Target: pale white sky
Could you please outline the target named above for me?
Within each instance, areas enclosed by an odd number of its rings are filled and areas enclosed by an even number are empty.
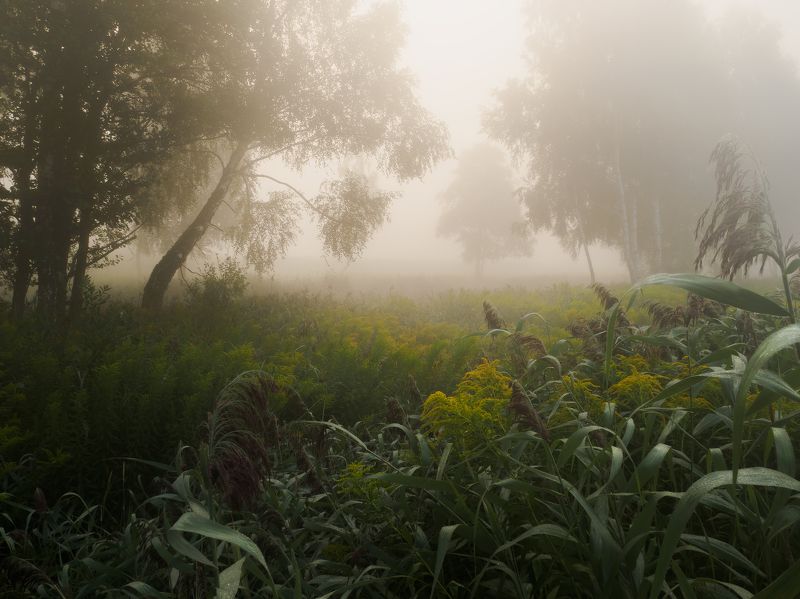
[[[404,0],[402,4],[408,35],[403,63],[417,76],[419,97],[428,109],[446,122],[450,130],[451,144],[456,153],[481,141],[481,112],[491,101],[492,91],[523,70],[522,54],[526,35],[522,7],[524,0]],[[393,206],[390,222],[377,232],[358,262],[350,265],[324,259],[314,228],[310,226],[276,269],[278,277],[297,276],[298,268],[311,269],[318,274],[382,272],[394,267],[407,274],[470,273],[470,267],[461,263],[459,246],[453,241],[436,237],[435,230],[440,210],[438,195],[447,187],[455,167],[453,160],[441,164],[423,180],[400,187],[396,183],[388,186],[402,193]],[[583,259],[573,260],[561,250],[555,240],[541,237],[537,241],[532,258],[501,261],[495,269],[513,274],[584,276],[587,271]],[[793,0],[702,0],[701,4],[713,15],[721,14],[731,6],[742,3],[759,9],[784,30],[784,47],[792,56],[800,58],[800,2]],[[593,248],[599,280],[622,279],[626,274],[614,250]],[[312,194],[320,180],[320,173],[304,173],[300,184]]]

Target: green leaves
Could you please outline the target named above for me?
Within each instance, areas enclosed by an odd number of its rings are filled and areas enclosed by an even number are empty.
[[[693,484],[680,498],[672,514],[662,542],[650,593],[650,599],[657,599],[662,594],[662,585],[681,536],[695,509],[706,496],[717,489],[734,484],[737,477],[739,485],[752,486],[775,487],[800,492],[800,481],[781,472],[766,468],[757,467],[753,468],[740,469],[736,478],[733,470],[714,472],[707,474]]]
[[[733,432],[732,443],[733,447],[732,466],[733,477],[735,483],[738,469],[741,461],[746,407],[746,398],[750,387],[761,370],[773,356],[782,350],[800,343],[800,325],[793,324],[783,328],[770,335],[756,350],[748,361],[738,385],[733,410]]]
[[[633,287],[633,291],[639,290],[644,287],[654,285],[666,285],[678,287],[692,293],[715,301],[751,312],[776,316],[790,316],[786,309],[769,299],[752,291],[737,285],[729,281],[690,273],[682,274],[656,274],[645,278]]]
[[[193,512],[187,512],[182,515],[172,527],[172,531],[192,533],[229,543],[239,548],[249,554],[266,569],[267,565],[264,556],[258,547],[251,539],[229,527],[214,521],[206,517]]]

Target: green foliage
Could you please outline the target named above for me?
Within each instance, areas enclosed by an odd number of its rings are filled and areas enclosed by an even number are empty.
[[[511,394],[511,378],[498,371],[499,363],[485,361],[478,366],[465,374],[452,396],[448,396],[440,391],[431,394],[423,404],[420,417],[423,427],[440,438],[452,441],[464,449],[471,449],[501,435],[508,429],[511,422],[507,413]]]
[[[569,325],[544,305],[536,313],[554,314],[553,321],[521,315],[518,327],[495,329],[491,335],[464,337],[463,328],[442,322],[463,312],[451,294],[423,305],[397,300],[359,306],[303,296],[237,301],[225,345],[191,329],[197,305],[177,305],[161,332],[121,317],[112,305],[103,316],[128,338],[106,357],[92,352],[114,347],[85,331],[63,355],[27,356],[40,379],[14,380],[21,357],[6,348],[2,410],[17,415],[19,432],[35,423],[18,409],[22,396],[63,419],[38,429],[60,443],[48,454],[37,437],[38,459],[7,457],[0,478],[0,583],[21,595],[205,596],[498,597],[566,597],[749,596],[766,587],[781,592],[795,581],[800,515],[795,448],[799,433],[793,408],[800,400],[795,326],[783,327],[778,317],[719,311],[670,326],[647,322],[647,311],[618,309],[616,323],[605,313],[578,312],[587,323],[597,317],[610,341],[608,360],[582,356],[583,340],[550,338]],[[110,463],[105,489],[84,487],[89,501],[39,488],[45,461],[75,488],[82,460],[99,461],[77,443],[66,445],[72,434],[96,450],[111,452],[128,442],[131,460]],[[144,431],[169,426],[208,424],[200,436],[172,438],[172,461]],[[514,333],[539,335],[548,354],[533,357],[515,380]],[[541,295],[564,305],[593,305],[579,291],[572,300],[562,288]],[[45,347],[32,330],[6,327],[17,343]],[[381,423],[385,396],[403,410]],[[511,295],[492,297],[514,316]],[[77,386],[69,366],[88,368]],[[93,427],[106,421],[106,446]],[[180,345],[154,339],[186,334]],[[191,441],[174,453],[178,438]],[[447,341],[459,336],[467,349]]]

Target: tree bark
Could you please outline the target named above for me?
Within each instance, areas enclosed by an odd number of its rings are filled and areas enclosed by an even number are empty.
[[[14,275],[12,297],[12,319],[19,321],[24,317],[28,291],[33,274],[32,266],[34,258],[33,244],[35,237],[35,230],[33,197],[31,187],[31,176],[33,169],[34,143],[36,120],[34,113],[34,91],[32,85],[28,90],[28,96],[26,104],[26,119],[23,143],[23,152],[22,165],[15,173],[15,186],[19,193],[20,208],[14,269]]]
[[[12,317],[16,320],[21,320],[24,316],[27,299],[27,295],[32,276],[32,250],[33,230],[34,224],[32,199],[27,189],[22,192],[20,199],[20,217],[15,258],[15,267],[12,297]]]
[[[80,230],[77,251],[75,257],[75,266],[73,275],[69,309],[69,317],[70,321],[74,321],[81,313],[83,306],[83,292],[85,284],[86,274],[87,269],[90,235],[92,228],[91,216],[87,209],[81,213]]]
[[[171,281],[205,232],[211,223],[212,219],[228,192],[237,170],[248,150],[249,144],[245,142],[240,142],[233,151],[227,163],[223,169],[218,183],[193,221],[168,250],[154,268],[145,286],[142,301],[142,307],[147,310],[158,311],[163,305],[164,297]]]

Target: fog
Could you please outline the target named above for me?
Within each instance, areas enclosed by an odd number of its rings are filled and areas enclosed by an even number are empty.
[[[573,257],[562,248],[554,235],[539,231],[533,244],[533,255],[528,258],[504,258],[493,263],[483,282],[472,280],[472,267],[461,259],[459,244],[436,234],[437,219],[442,210],[441,194],[452,178],[460,152],[487,139],[481,125],[482,112],[491,104],[494,91],[510,79],[524,74],[525,62],[523,55],[527,33],[523,0],[496,2],[482,0],[403,0],[403,16],[409,33],[403,56],[404,63],[416,78],[418,93],[424,105],[447,124],[455,157],[440,164],[422,180],[402,186],[394,185],[401,193],[392,206],[390,221],[377,231],[357,261],[349,263],[324,258],[321,244],[312,225],[307,226],[301,238],[276,265],[275,276],[285,281],[300,280],[310,276],[326,277],[367,275],[380,278],[393,275],[430,277],[456,283],[481,285],[509,281],[533,284],[563,280],[588,283],[588,270],[582,257]],[[793,60],[800,63],[800,5],[790,0],[756,1],[703,0],[700,4],[713,22],[739,11],[750,11],[764,16],[780,35],[780,47]],[[628,275],[618,249],[596,244],[592,249],[598,280],[623,282]],[[323,175],[309,169],[304,175],[312,188]],[[785,115],[788,120],[800,120],[800,114]],[[517,183],[522,184],[522,176],[517,172]]]
[[[633,280],[649,272],[691,269],[695,251],[694,226],[701,211],[714,200],[714,171],[708,160],[716,142],[733,133],[770,176],[770,196],[786,236],[798,234],[800,210],[795,194],[797,141],[800,137],[800,5],[790,0],[699,0],[696,4],[617,1],[606,4],[583,3],[585,14],[568,4],[547,0],[401,0],[398,4],[406,35],[399,61],[413,79],[418,102],[447,127],[452,157],[436,161],[428,174],[401,184],[394,176],[376,175],[374,159],[366,155],[345,164],[335,160],[294,169],[274,160],[260,163],[260,172],[285,181],[312,198],[324,180],[335,177],[354,164],[371,176],[375,187],[395,193],[386,222],[375,230],[354,260],[332,257],[312,217],[301,216],[299,232],[261,277],[269,282],[298,286],[316,280],[347,288],[367,279],[381,289],[438,288],[454,285],[548,284],[555,281],[589,282],[589,257],[597,280],[614,283]],[[458,232],[445,236],[442,221],[464,156],[487,142],[505,153],[511,188],[520,191],[511,198],[487,197],[486,203],[514,201],[520,217],[506,226],[507,233],[526,224],[531,255],[495,247],[476,263]],[[160,252],[180,233],[161,233],[162,247],[154,249],[152,240],[120,249],[118,265],[91,274],[101,282],[130,277],[136,287],[144,284]],[[185,277],[236,252],[207,234],[180,271]],[[235,214],[223,205],[211,225],[222,232]],[[257,190],[263,196],[286,188],[262,179]],[[525,106],[513,95],[523,88],[530,95]],[[576,202],[570,214],[559,214],[559,205]],[[617,188],[634,200],[618,199]],[[204,200],[199,193],[195,215]]]
[[[493,92],[510,78],[522,75],[525,66],[523,56],[527,28],[523,16],[524,2],[520,0],[497,2],[478,0],[404,0],[402,14],[409,31],[402,61],[416,78],[418,93],[424,105],[447,124],[454,158],[440,164],[422,180],[395,187],[401,194],[392,205],[390,221],[377,231],[358,261],[346,263],[322,259],[322,247],[313,227],[307,226],[301,239],[275,267],[276,276],[285,280],[315,276],[336,275],[386,277],[388,272],[405,278],[413,276],[434,277],[463,285],[482,285],[507,281],[530,283],[537,280],[548,283],[557,280],[588,281],[586,266],[581,260],[570,257],[550,234],[538,234],[534,244],[534,255],[529,258],[504,258],[493,263],[484,280],[472,280],[473,268],[462,260],[460,247],[452,240],[436,235],[437,220],[442,210],[441,194],[452,178],[460,151],[486,140],[481,124],[482,113],[491,102]],[[607,280],[624,279],[625,270],[615,249],[598,247],[597,254],[599,276]],[[309,172],[316,179],[323,178],[319,173]],[[516,183],[522,184],[519,174]]]

